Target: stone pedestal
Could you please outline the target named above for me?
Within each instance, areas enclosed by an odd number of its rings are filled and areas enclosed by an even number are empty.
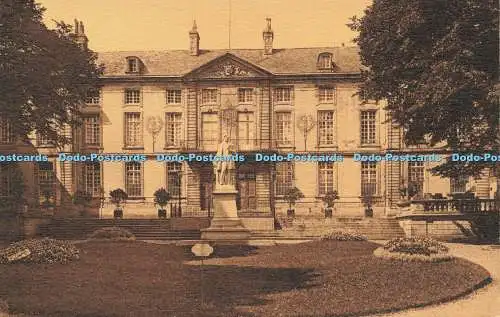
[[[210,227],[201,230],[201,238],[204,240],[209,240],[215,242],[237,240],[248,240],[250,236],[250,231],[244,227],[241,220],[237,214],[236,198],[238,192],[230,185],[219,185],[212,194],[213,200],[214,215],[211,221]]]

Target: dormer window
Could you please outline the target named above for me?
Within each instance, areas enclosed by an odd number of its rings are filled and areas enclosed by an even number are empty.
[[[133,57],[127,57],[127,73],[139,73],[141,69],[141,62],[139,58],[135,57],[131,56]]]
[[[317,63],[318,69],[323,70],[330,70],[333,68],[332,55],[331,53],[322,53],[320,54],[319,54]]]

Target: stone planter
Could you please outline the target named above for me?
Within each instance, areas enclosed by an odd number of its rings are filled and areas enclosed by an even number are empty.
[[[166,209],[158,209],[158,218],[166,218]]]
[[[114,218],[119,219],[123,218],[123,209],[121,208],[117,208],[115,209],[114,210]]]
[[[333,214],[333,208],[329,207],[327,208],[325,208],[325,218],[332,218]]]

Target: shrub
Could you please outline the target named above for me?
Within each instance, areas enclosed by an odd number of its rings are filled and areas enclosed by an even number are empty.
[[[45,238],[43,239],[35,239],[25,240],[13,243],[6,248],[0,251],[0,263],[4,264],[16,262],[27,263],[35,263],[39,264],[44,263],[65,263],[79,259],[79,250],[70,242]],[[12,261],[8,259],[11,256],[22,253],[27,250],[29,251],[29,255],[26,256],[17,260]]]
[[[295,203],[296,201],[301,199],[305,197],[303,193],[297,187],[293,187],[288,189],[283,197],[283,198],[289,205],[289,209],[292,209],[292,207]]]
[[[118,227],[105,227],[97,230],[92,233],[89,237],[89,239],[94,240],[103,240],[124,241],[131,241],[135,240],[135,235],[128,230]]]
[[[359,233],[354,231],[336,230],[330,230],[332,231],[328,231],[321,236],[321,240],[327,240],[346,241],[366,241],[367,237]]]
[[[164,208],[172,198],[169,192],[164,188],[160,188],[154,192],[154,202],[155,204],[160,206],[160,208],[164,209]]]
[[[111,203],[115,204],[117,208],[121,207],[121,203],[122,203],[129,198],[127,194],[123,189],[119,188],[118,189],[112,190],[109,194],[111,198]]]
[[[390,252],[396,252],[412,254],[420,254],[430,256],[428,255],[439,253],[447,253],[448,249],[445,245],[439,242],[434,239],[427,237],[413,237],[409,238],[399,238],[393,239],[388,242],[382,247]]]
[[[385,258],[396,259],[406,261],[422,261],[435,262],[449,260],[453,258],[452,256],[448,254],[448,247],[441,243],[431,238],[425,237],[412,237],[410,238],[401,238],[393,239],[374,251],[374,255],[380,257]]]

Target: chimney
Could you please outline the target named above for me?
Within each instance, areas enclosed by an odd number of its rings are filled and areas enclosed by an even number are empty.
[[[267,24],[267,25],[263,32],[264,48],[264,54],[267,55],[271,55],[273,52],[273,43],[274,33],[271,27],[271,18],[266,18]]]
[[[196,21],[194,19],[192,29],[189,33],[190,41],[190,55],[193,56],[198,56],[199,54],[199,45],[200,37],[198,32],[197,29]]]
[[[86,35],[85,36],[84,26],[83,22],[76,19],[74,21],[74,32],[72,35],[73,40],[83,49],[87,49],[88,47],[88,39]]]

